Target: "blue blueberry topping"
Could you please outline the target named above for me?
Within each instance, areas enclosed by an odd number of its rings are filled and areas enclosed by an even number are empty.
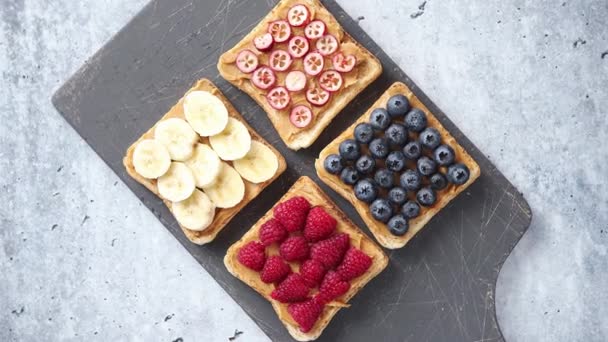
[[[415,217],[419,216],[420,212],[420,207],[418,203],[410,200],[405,203],[402,207],[401,211],[404,216],[405,217],[409,219],[415,218]]]
[[[355,164],[355,168],[359,173],[364,174],[369,174],[373,172],[376,164],[374,159],[368,155],[364,155],[358,158]]]
[[[367,179],[363,179],[358,181],[355,185],[354,189],[355,191],[355,196],[360,200],[367,203],[370,203],[376,199],[378,192],[377,186],[371,180]]]
[[[369,122],[375,130],[382,131],[386,129],[390,125],[391,121],[390,115],[388,113],[386,109],[382,108],[375,108],[371,113]]]
[[[446,166],[450,165],[454,162],[455,158],[455,153],[451,146],[445,145],[441,145],[435,149],[433,153],[434,160],[441,166]]]
[[[437,190],[442,190],[447,186],[448,182],[446,176],[439,172],[434,174],[430,177],[430,185],[432,189]]]
[[[409,169],[401,174],[400,179],[400,183],[403,188],[409,191],[417,191],[421,187],[422,183],[422,176],[418,172],[414,170]]]
[[[407,200],[407,191],[404,189],[400,187],[395,187],[388,191],[388,199],[390,203],[400,206],[404,204]]]
[[[326,171],[332,174],[339,174],[342,170],[344,166],[342,159],[339,155],[335,154],[330,154],[332,155],[327,156],[325,160],[324,161],[324,167]]]
[[[386,139],[380,138],[376,138],[370,142],[369,147],[370,152],[374,158],[379,159],[385,159],[389,152],[390,152],[388,143]]]
[[[358,173],[355,169],[350,166],[346,166],[341,172],[340,179],[341,177],[342,183],[343,182],[348,185],[354,185],[359,179],[360,178]]]
[[[386,130],[384,134],[390,145],[392,146],[401,148],[405,145],[407,141],[408,135],[407,129],[402,124],[396,123],[392,123]]]
[[[386,169],[382,168],[377,170],[374,176],[374,180],[379,186],[383,188],[388,189],[392,188],[394,176],[392,172]]]
[[[403,236],[408,230],[409,229],[409,225],[407,220],[403,215],[399,214],[398,214],[389,219],[388,224],[387,224],[389,228],[390,233],[397,236]]]
[[[410,108],[409,100],[405,96],[401,94],[397,94],[390,97],[387,103],[387,110],[390,116],[393,118],[403,117],[407,113]]]
[[[394,152],[390,152],[385,161],[385,164],[388,170],[395,172],[399,172],[403,170],[405,166],[405,157],[401,151],[392,151]]]
[[[354,132],[354,136],[356,141],[361,144],[368,144],[374,137],[374,133],[372,125],[368,123],[359,123],[355,128]]]
[[[339,153],[342,158],[347,161],[353,161],[358,159],[360,155],[360,149],[358,144],[355,140],[351,139],[348,139],[340,143],[339,148]]]
[[[420,205],[428,207],[432,206],[436,201],[436,194],[434,190],[429,187],[424,187],[417,192],[416,197],[417,200]]]
[[[405,157],[410,160],[415,160],[419,158],[422,152],[422,149],[421,144],[417,141],[409,141],[405,146],[402,151],[403,151]]]
[[[425,128],[427,124],[427,120],[426,115],[422,110],[415,108],[408,112],[405,116],[404,122],[408,130],[415,132],[421,132]]]
[[[454,164],[448,167],[447,176],[449,182],[457,185],[461,185],[467,182],[470,176],[470,172],[467,166],[463,164],[457,163],[459,164]]]
[[[435,161],[430,158],[426,156],[423,156],[418,159],[417,164],[417,169],[419,173],[425,176],[429,176],[436,172],[437,170],[437,165]]]
[[[441,141],[441,137],[439,131],[433,127],[428,127],[421,132],[419,136],[419,140],[422,146],[431,150],[435,149],[436,147],[440,145]]]
[[[393,213],[392,207],[388,201],[384,199],[375,199],[370,206],[370,210],[373,218],[379,221],[386,223],[391,217]]]

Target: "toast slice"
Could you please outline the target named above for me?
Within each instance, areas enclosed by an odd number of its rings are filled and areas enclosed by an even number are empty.
[[[211,242],[217,235],[230,221],[233,217],[281,174],[286,170],[286,162],[282,155],[247,124],[245,120],[212,82],[206,79],[200,79],[159,121],[171,118],[180,118],[185,119],[183,108],[183,102],[186,95],[190,92],[200,90],[209,92],[218,97],[224,104],[228,111],[228,115],[242,122],[248,130],[251,136],[252,140],[260,142],[270,148],[278,158],[279,166],[274,176],[270,179],[262,183],[255,184],[243,179],[245,186],[245,195],[242,201],[234,207],[222,209],[218,208],[215,209],[215,216],[210,226],[202,231],[198,231],[190,230],[180,225],[184,233],[189,240],[196,244],[205,244]],[[123,160],[123,163],[129,175],[156,195],[160,197],[155,179],[148,179],[141,176],[136,172],[132,161],[134,149],[141,140],[153,138],[156,124],[146,132],[135,142],[129,147]],[[162,199],[166,206],[172,211],[172,204],[170,200]],[[201,137],[199,142],[208,144],[209,142],[207,137]],[[224,161],[226,163],[232,166],[232,162]]]
[[[217,66],[221,76],[254,99],[265,111],[281,138],[290,149],[294,150],[309,147],[340,111],[381,74],[382,66],[378,59],[345,32],[333,15],[317,0],[282,0],[274,8],[256,27],[237,44],[221,56]],[[262,90],[256,87],[250,82],[251,74],[244,74],[237,67],[235,61],[239,52],[245,49],[253,50],[258,56],[260,65],[268,65],[268,56],[273,50],[280,49],[287,50],[287,43],[275,43],[272,51],[264,52],[257,51],[252,41],[267,32],[269,22],[281,19],[285,19],[290,8],[297,4],[303,4],[308,8],[313,18],[321,20],[326,23],[327,28],[326,32],[335,36],[340,43],[341,51],[356,56],[357,64],[353,70],[343,74],[344,80],[343,87],[331,95],[330,101],[321,106],[310,105],[304,95],[307,88],[314,85],[318,77],[308,76],[307,87],[304,91],[291,93],[291,104],[281,110],[274,109],[265,98],[269,90]],[[313,116],[312,122],[306,128],[298,128],[290,123],[290,110],[294,105],[304,104],[312,110]],[[285,77],[288,71],[293,70],[304,71],[302,58],[294,58],[293,63],[289,69],[283,72],[275,72],[277,76],[277,81],[275,85],[285,85]],[[299,35],[304,35],[302,27],[292,27],[292,36]],[[325,57],[325,70],[332,69],[332,61],[330,57]],[[310,40],[310,51],[315,50],[315,40]]]
[[[401,248],[417,233],[446,205],[475,181],[480,175],[480,167],[455,139],[441,124],[433,114],[416,96],[406,85],[400,82],[396,82],[388,88],[384,94],[354,123],[321,151],[315,162],[315,168],[320,179],[351,203],[355,208],[379,243],[386,248],[393,249]],[[352,139],[357,124],[368,121],[372,110],[379,107],[384,108],[387,101],[390,97],[397,94],[403,94],[408,98],[412,108],[419,108],[426,113],[429,127],[434,127],[440,132],[443,144],[447,144],[453,148],[456,156],[456,161],[464,164],[469,168],[470,178],[465,184],[457,186],[450,183],[447,188],[437,192],[439,200],[431,207],[421,207],[420,215],[409,221],[409,228],[405,235],[401,236],[392,235],[385,224],[373,218],[367,204],[356,198],[352,187],[342,182],[339,175],[331,174],[324,169],[323,162],[329,154],[338,154],[339,144],[346,139]],[[407,168],[413,168],[410,161]]]
[[[388,258],[379,246],[375,243],[356,226],[352,222],[310,178],[303,176],[297,181],[277,203],[282,202],[295,196],[303,196],[310,202],[311,206],[321,206],[338,221],[337,232],[343,232],[350,235],[351,245],[357,247],[372,258],[372,264],[365,274],[351,281],[351,287],[347,293],[330,303],[326,305],[319,319],[310,331],[306,333],[300,331],[298,324],[293,320],[287,310],[287,305],[272,299],[270,295],[274,288],[273,284],[267,284],[261,281],[258,273],[240,264],[237,257],[239,249],[249,242],[258,240],[258,234],[262,224],[270,219],[273,215],[273,207],[242,237],[229,248],[224,259],[224,263],[229,272],[248,285],[265,298],[270,301],[279,318],[294,339],[301,341],[309,341],[317,339],[336,313],[343,307],[348,307],[347,303],[354,295],[386,267],[388,263]],[[267,248],[267,255],[278,255],[278,246],[274,244]],[[292,270],[299,271],[298,264],[291,264]]]

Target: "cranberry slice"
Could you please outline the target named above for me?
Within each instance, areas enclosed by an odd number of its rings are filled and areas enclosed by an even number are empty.
[[[272,108],[279,110],[286,108],[290,101],[290,96],[288,91],[285,87],[279,86],[269,91],[267,95],[267,100]]]
[[[284,20],[278,20],[270,23],[268,28],[268,32],[272,35],[274,41],[279,43],[287,41],[291,35],[291,28],[288,22]]]
[[[328,70],[324,72],[319,76],[319,85],[324,89],[330,92],[336,92],[341,88],[343,83],[343,79],[340,73],[334,70]]]
[[[251,82],[259,89],[265,90],[269,88],[274,85],[276,81],[276,77],[272,69],[266,66],[260,66],[253,74],[251,78]]]
[[[270,33],[266,33],[261,36],[254,38],[254,46],[261,52],[270,50],[272,48],[274,41],[273,37]]]
[[[324,22],[320,20],[313,20],[308,24],[304,30],[305,36],[309,39],[317,39],[321,37],[325,34],[326,28],[326,26]]]
[[[342,53],[337,53],[332,59],[333,68],[338,71],[343,73],[352,71],[356,64],[357,58],[353,55],[348,55],[346,56]]]
[[[299,4],[290,8],[287,14],[287,18],[290,25],[295,27],[299,27],[304,25],[309,22],[310,16],[310,12],[306,6],[301,4]]]
[[[339,44],[337,40],[333,35],[329,34],[327,34],[320,38],[316,43],[316,47],[319,52],[320,53],[325,56],[331,55],[332,54],[336,51],[337,51]]]
[[[314,88],[309,88],[306,92],[306,100],[314,106],[323,106],[329,101],[331,93],[326,90],[319,87],[312,87]]]
[[[247,74],[253,72],[258,66],[258,58],[251,50],[245,49],[240,52],[237,56],[236,61],[236,65],[238,69],[242,72]]]
[[[310,108],[304,105],[298,105],[293,107],[290,114],[290,121],[294,126],[299,128],[303,128],[309,125],[312,120],[313,114]]]
[[[305,37],[301,36],[295,36],[290,39],[290,40],[288,44],[288,52],[295,58],[299,58],[305,55],[309,50],[309,43],[308,41]]]
[[[291,65],[293,60],[290,54],[283,50],[275,50],[270,54],[269,59],[269,63],[271,68],[276,71],[284,71],[288,69]]]
[[[324,65],[324,56],[317,52],[309,52],[304,58],[303,62],[305,71],[308,75],[315,76],[322,72]]]

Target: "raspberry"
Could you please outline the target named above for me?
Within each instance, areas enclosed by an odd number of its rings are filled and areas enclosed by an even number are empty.
[[[302,276],[307,284],[312,288],[317,287],[320,283],[324,276],[326,271],[324,266],[320,262],[310,259],[303,262],[300,267],[299,271]]]
[[[289,304],[287,309],[289,313],[292,317],[300,326],[300,330],[305,333],[311,330],[314,325],[318,319],[320,315],[323,310],[323,305],[313,298],[310,298],[305,301],[297,303]]]
[[[277,283],[283,280],[291,271],[290,266],[284,262],[282,258],[278,256],[271,256],[267,259],[260,276],[262,281],[266,283]]]
[[[302,229],[306,220],[307,215],[310,209],[310,203],[303,197],[297,196],[279,204],[274,209],[274,217],[285,227],[288,232],[294,232]]]
[[[287,261],[298,261],[303,260],[307,258],[309,254],[309,247],[307,241],[301,236],[293,236],[288,238],[280,245],[279,250],[280,255]]]
[[[355,247],[351,247],[345,254],[344,258],[342,262],[338,267],[336,271],[343,279],[348,281],[362,275],[368,270],[372,263],[371,257]]]
[[[350,288],[350,284],[346,281],[342,279],[338,273],[334,271],[329,271],[325,276],[323,280],[319,289],[318,300],[324,303],[329,303],[334,299],[346,293]]]
[[[259,237],[262,243],[267,246],[275,242],[279,243],[283,241],[287,237],[288,233],[278,220],[272,218],[260,226]]]
[[[288,303],[301,301],[307,298],[309,292],[309,288],[304,281],[300,274],[296,273],[292,273],[275,288],[271,294],[271,297],[276,300],[283,303]]]
[[[336,219],[331,216],[321,207],[314,207],[309,211],[306,221],[304,231],[304,235],[307,240],[312,242],[316,242],[324,239],[328,237],[332,234],[336,227],[337,223]]]
[[[260,271],[263,269],[266,257],[265,253],[265,249],[264,245],[259,242],[255,241],[251,241],[242,247],[239,251],[237,257],[240,263],[249,268],[256,271]]]
[[[310,252],[311,258],[318,261],[328,269],[332,269],[339,264],[350,243],[350,240],[348,235],[344,233],[339,233],[325,240],[319,241],[312,246]]]

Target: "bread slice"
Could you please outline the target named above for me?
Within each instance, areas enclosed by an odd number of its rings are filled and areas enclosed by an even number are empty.
[[[317,0],[282,0],[274,8],[256,27],[237,44],[221,56],[217,66],[221,76],[254,99],[266,112],[281,138],[290,149],[294,150],[309,147],[340,111],[381,74],[382,66],[378,59],[346,33],[332,14]],[[313,120],[306,128],[297,128],[291,124],[289,120],[290,106],[282,110],[277,110],[268,104],[266,97],[267,92],[254,87],[249,80],[249,76],[240,72],[234,62],[238,53],[244,49],[249,49],[257,52],[253,44],[253,39],[267,32],[268,23],[277,20],[286,18],[287,11],[296,4],[303,4],[307,6],[315,19],[322,19],[327,25],[327,32],[337,36],[341,47],[350,54],[354,54],[358,60],[358,64],[351,72],[344,74],[344,82],[346,86],[334,93],[328,103],[321,107],[310,106],[305,98],[304,91],[292,95],[292,104],[306,104],[311,107],[314,115]],[[289,70],[303,70],[302,59],[295,59]],[[277,85],[283,85],[286,72],[277,72]],[[269,53],[259,53],[260,64],[267,64]],[[303,28],[292,28],[292,35],[298,34],[303,35]],[[325,69],[329,69],[331,62],[331,58],[325,58]],[[275,48],[286,49],[287,43],[275,44]],[[316,49],[312,40],[310,51]],[[308,87],[314,81],[309,76]]]
[[[321,180],[342,196],[351,202],[374,236],[381,245],[390,249],[402,248],[417,233],[446,205],[475,181],[480,175],[480,167],[473,159],[444,127],[430,111],[405,84],[398,82],[390,86],[384,94],[354,123],[320,152],[319,156],[314,163],[317,173]],[[355,126],[362,122],[367,122],[372,110],[379,107],[385,108],[387,100],[395,94],[403,94],[409,99],[411,106],[422,110],[427,114],[428,126],[437,128],[441,135],[442,143],[450,146],[454,149],[456,156],[456,161],[464,164],[470,169],[470,178],[464,185],[456,186],[451,184],[445,189],[438,192],[438,199],[435,205],[429,208],[421,207],[420,215],[416,218],[409,221],[409,229],[405,235],[401,236],[392,235],[385,224],[374,219],[367,204],[356,198],[352,187],[343,183],[339,176],[328,173],[322,163],[329,154],[338,154],[339,143],[347,139],[353,138]],[[408,168],[416,168],[412,162],[407,163]]]
[[[270,179],[262,183],[255,184],[243,179],[245,186],[245,195],[242,201],[232,208],[216,209],[214,220],[208,228],[202,231],[196,231],[190,230],[180,225],[187,238],[194,243],[202,245],[211,242],[224,227],[229,223],[231,219],[264,189],[286,170],[286,164],[285,160],[281,154],[250,127],[244,119],[211,81],[204,79],[200,79],[159,121],[166,119],[175,117],[185,119],[183,108],[183,100],[188,93],[199,90],[207,91],[217,96],[225,105],[228,111],[229,116],[237,119],[243,123],[248,129],[252,139],[266,145],[274,152],[278,159],[279,165],[276,174]],[[157,181],[153,179],[145,179],[136,172],[132,160],[135,147],[141,140],[153,138],[156,125],[151,128],[129,147],[123,160],[123,162],[128,174],[155,194],[160,197],[157,186]],[[172,204],[169,200],[162,199],[166,206],[172,211]],[[209,139],[201,136],[200,143],[209,144]],[[232,166],[232,162],[225,162]]]
[[[273,209],[269,210],[243,237],[229,248],[223,262],[230,273],[251,287],[270,302],[280,319],[294,339],[301,341],[309,341],[317,339],[336,313],[343,307],[348,307],[347,303],[354,295],[386,267],[388,263],[388,258],[379,246],[377,245],[358,228],[349,219],[310,178],[303,176],[296,182],[278,202],[279,203],[295,196],[303,196],[314,206],[321,206],[338,221],[337,231],[350,234],[351,245],[359,248],[368,255],[372,257],[373,263],[365,274],[352,280],[350,290],[337,300],[326,305],[318,321],[309,332],[303,333],[287,311],[287,304],[280,303],[270,297],[274,286],[261,281],[258,273],[243,266],[237,259],[238,250],[250,241],[259,240],[258,233],[261,225],[273,216]],[[267,248],[267,254],[272,255],[278,254],[278,246],[274,244]],[[292,270],[299,271],[298,264],[292,264]]]

